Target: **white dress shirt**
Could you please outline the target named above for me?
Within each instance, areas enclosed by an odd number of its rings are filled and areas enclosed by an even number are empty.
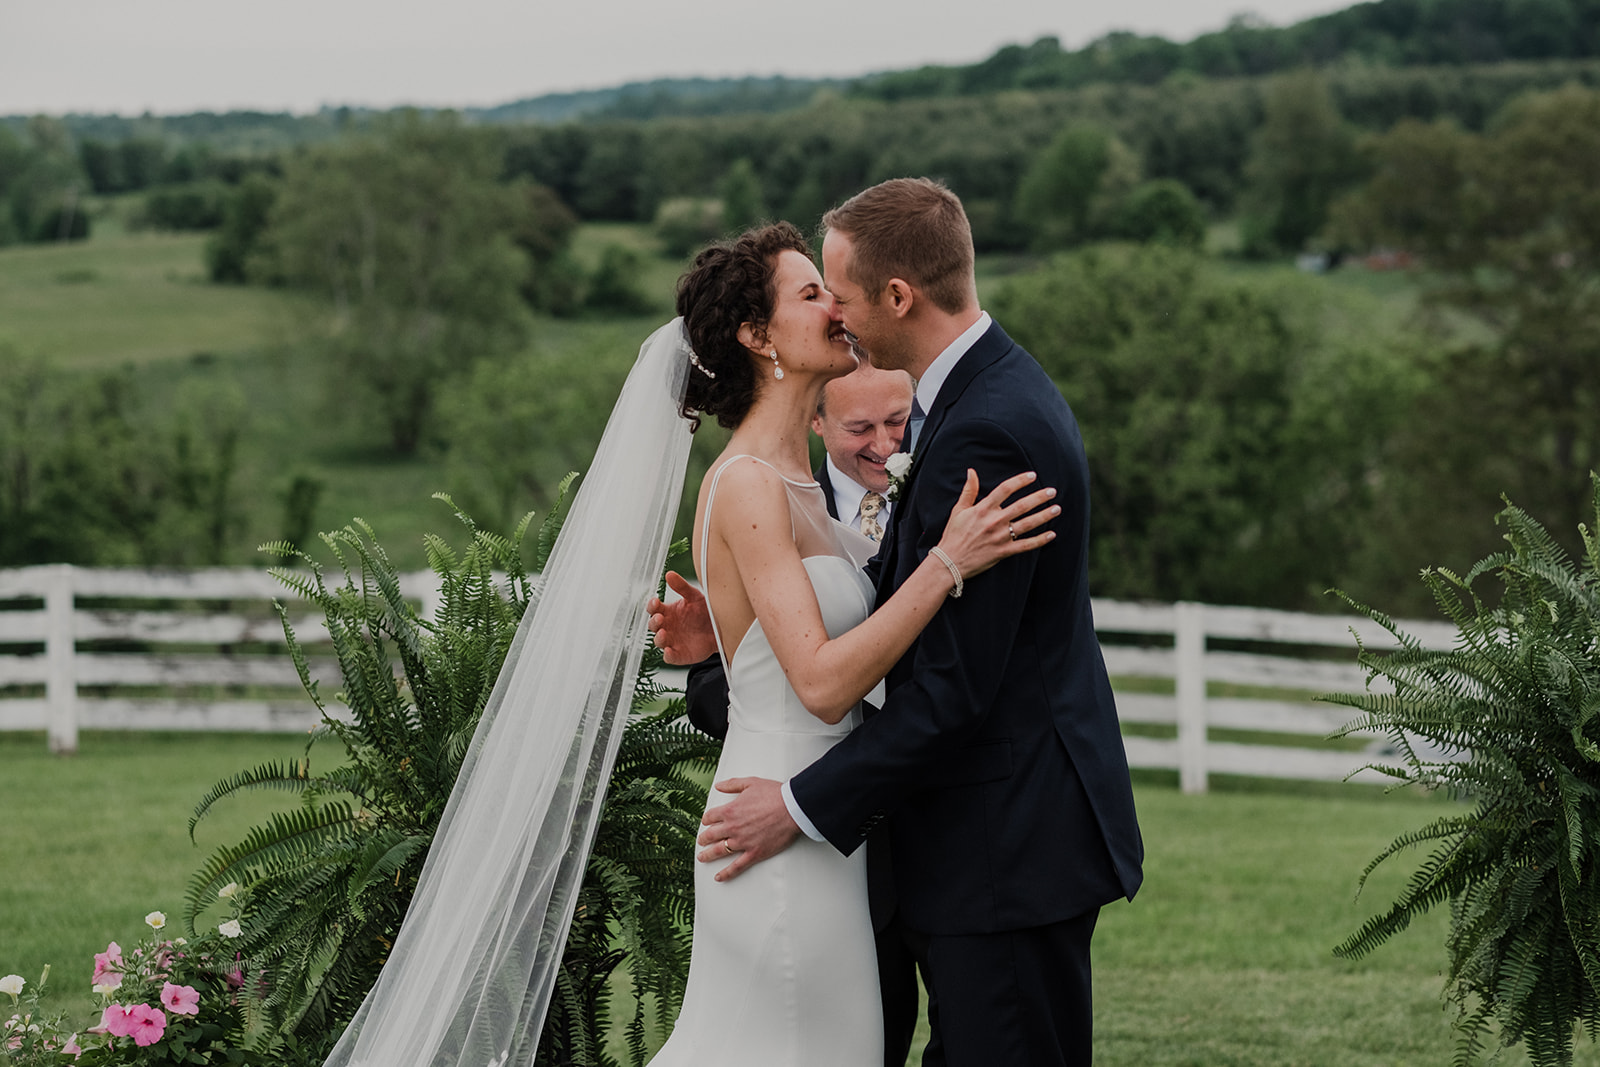
[[[833,503],[841,522],[859,531],[861,522],[861,504],[868,490],[841,471],[829,455],[824,461],[833,491]],[[886,529],[893,504],[885,499],[879,514],[880,525]]]
[[[915,394],[917,401],[924,412],[931,412],[939,391],[958,362],[990,327],[993,318],[986,312],[982,312],[976,322],[953,341],[931,363],[917,382]],[[787,780],[781,785],[781,794],[787,809],[802,833],[816,842],[826,840],[798,805]],[[836,483],[835,502],[841,516],[845,514]],[[859,495],[856,500],[857,529],[859,527]],[[834,475],[836,468],[832,468],[830,459],[830,476]],[[845,478],[852,487],[856,484]]]

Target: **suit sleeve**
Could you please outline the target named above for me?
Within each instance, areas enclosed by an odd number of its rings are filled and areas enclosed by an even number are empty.
[[[940,761],[954,758],[995,702],[1029,598],[1039,553],[1015,555],[966,583],[963,597],[946,601],[909,652],[911,671],[891,692],[883,708],[790,782],[795,799],[825,837],[846,855],[859,846],[879,819],[915,790],[938,782]],[[1042,467],[1005,428],[990,420],[966,420],[946,427],[925,458],[908,501],[915,507],[917,539],[913,547],[918,563],[937,544],[970,467],[977,470],[984,493],[1020,470],[1038,470],[1043,485],[1070,486],[1049,463]],[[1063,522],[1070,521],[1071,504],[1063,499]]]
[[[715,654],[689,668],[685,698],[688,718],[694,726],[718,740],[725,739],[728,727],[729,687],[720,654]]]

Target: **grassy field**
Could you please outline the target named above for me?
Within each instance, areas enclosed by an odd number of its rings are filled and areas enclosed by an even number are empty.
[[[1108,1067],[1332,1067],[1442,1064],[1450,1057],[1449,1017],[1440,1002],[1444,915],[1431,916],[1374,956],[1355,963],[1334,959],[1330,947],[1390,898],[1409,870],[1406,862],[1380,871],[1360,902],[1353,898],[1356,877],[1364,863],[1393,836],[1439,813],[1444,801],[1382,795],[1360,786],[1301,789],[1242,782],[1204,796],[1181,796],[1162,775],[1145,775],[1138,782],[1138,804],[1147,847],[1146,883],[1135,902],[1105,908],[1096,938],[1097,1062]],[[264,759],[299,755],[299,737],[90,734],[76,758],[51,757],[39,735],[0,736],[7,810],[0,832],[0,972],[35,976],[48,961],[61,1007],[85,1006],[91,955],[109,940],[135,941],[148,910],[178,914],[187,878],[213,846],[236,838],[275,803],[266,795],[228,804],[200,827],[198,848],[189,843],[184,827],[195,799],[216,779]],[[1582,1067],[1600,1064],[1593,1044],[1579,1046]],[[1510,1066],[1525,1062],[1519,1052],[1499,1061]]]

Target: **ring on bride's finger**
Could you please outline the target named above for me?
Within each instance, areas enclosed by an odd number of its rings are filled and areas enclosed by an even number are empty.
[[[731,856],[735,854],[735,850],[732,849],[729,839],[725,839],[722,843],[727,855]]]
[[[1015,541],[1017,537],[1014,526],[1011,522],[1008,522],[1008,531],[1010,536],[1010,540]]]

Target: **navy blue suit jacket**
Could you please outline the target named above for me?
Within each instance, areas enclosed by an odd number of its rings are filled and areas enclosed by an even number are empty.
[[[1020,470],[1038,471],[1038,485],[1058,488],[1057,538],[1043,549],[1011,558],[967,583],[963,598],[948,600],[889,676],[887,703],[790,783],[795,798],[823,835],[843,853],[853,852],[882,823],[888,834],[895,906],[910,927],[932,934],[979,934],[1051,924],[1136,892],[1141,880],[1143,851],[1115,706],[1092,621],[1088,582],[1088,470],[1076,421],[1059,391],[1031,356],[994,324],[956,364],[929,412],[883,549],[874,561],[879,604],[888,598],[938,542],[969,467],[977,470],[984,492]],[[874,904],[887,896],[875,885]]]

